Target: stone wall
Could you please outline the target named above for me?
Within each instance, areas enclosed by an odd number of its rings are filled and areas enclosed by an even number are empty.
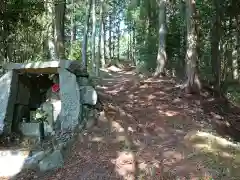
[[[69,153],[74,142],[78,136],[76,136],[84,130],[93,127],[98,118],[99,113],[95,106],[96,106],[97,102],[97,94],[95,90],[91,85],[91,83],[88,77],[74,77],[63,70],[58,72],[69,74],[67,77],[60,77],[60,82],[65,83],[65,84],[61,91],[62,95],[68,95],[63,98],[70,98],[65,101],[64,107],[70,106],[69,111],[63,110],[62,119],[62,127],[61,131],[57,132],[54,137],[51,144],[47,145],[46,149],[33,153],[31,157],[28,157],[24,167],[28,168],[37,168],[41,171],[46,171],[62,167],[65,159]],[[77,86],[73,84],[75,78],[77,79]],[[77,96],[75,93],[79,94],[78,98],[72,99]]]
[[[61,130],[63,131],[76,129],[78,125],[81,127],[86,124],[87,119],[92,119],[92,114],[96,112],[94,107],[97,102],[97,92],[91,84],[90,78],[88,76],[85,72],[82,75],[81,68],[75,63],[69,65],[68,69],[60,68],[58,69],[60,80],[60,95],[62,103],[61,112],[59,117],[61,125]],[[87,108],[88,113],[84,112]],[[91,114],[88,118],[87,114]]]
[[[58,70],[60,82],[60,88],[61,110],[59,116],[59,123],[60,127],[55,132],[52,137],[51,141],[42,142],[41,145],[41,149],[40,149],[30,153],[29,157],[27,157],[24,163],[24,167],[28,169],[33,169],[37,168],[42,171],[46,171],[58,168],[63,166],[64,160],[69,152],[74,141],[76,140],[77,134],[81,133],[84,129],[89,128],[94,125],[98,118],[99,113],[96,108],[98,96],[96,91],[92,84],[88,75],[79,64],[79,62],[71,61],[67,63],[64,61],[64,67],[58,67]],[[2,95],[0,103],[0,107],[5,107],[1,110],[0,108],[0,123],[3,118],[2,116],[7,113],[5,112],[10,109],[11,103],[6,103],[6,101],[10,101],[10,96],[15,94],[10,94],[12,87],[13,89],[13,84],[17,84],[14,74],[11,69],[8,73],[3,76],[0,80],[0,88],[6,89],[3,91],[1,90]],[[19,70],[23,65],[12,65],[11,67],[17,66]],[[16,98],[12,103],[16,102]],[[13,108],[11,112],[13,113]]]
[[[51,143],[45,146],[44,145],[41,147],[47,147],[43,150],[35,151],[26,159],[24,164],[24,168],[31,169],[38,169],[43,172],[62,167],[65,159],[68,155],[74,142],[77,138],[78,134],[83,132],[83,130],[90,128],[94,125],[98,118],[99,113],[95,106],[96,106],[97,102],[97,94],[95,90],[91,85],[91,83],[87,77],[75,77],[64,70],[61,69],[60,71],[62,75],[66,73],[69,76],[60,77],[60,83],[64,83],[61,92],[64,97],[62,98],[70,98],[63,102],[65,107],[69,107],[69,111],[63,110],[61,115],[62,127],[61,131],[57,132],[53,138]],[[77,79],[77,87],[74,83],[74,79]],[[80,97],[73,99],[78,95],[74,94],[77,93]]]

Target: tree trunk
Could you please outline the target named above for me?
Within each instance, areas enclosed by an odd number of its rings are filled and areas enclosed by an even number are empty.
[[[0,2],[0,8],[1,6],[0,13],[2,16],[2,22],[0,28],[1,28],[0,41],[1,39],[0,43],[1,41],[0,48],[0,53],[1,63],[6,63],[8,60],[8,52],[7,54],[8,50],[7,51],[8,47],[8,43],[7,41],[8,35],[8,26],[9,28],[6,15],[7,6],[7,2],[4,0]]]
[[[133,35],[132,40],[133,38],[132,42],[133,40],[132,47],[132,59],[133,65],[137,66],[136,65],[136,34],[135,30],[136,32],[135,27],[135,22],[133,25],[134,29],[133,27],[133,33],[132,37]]]
[[[111,47],[112,47],[111,53],[112,51],[112,56],[111,54],[112,59],[114,62],[114,64],[116,64],[115,61],[115,33],[113,30],[112,35],[112,40],[111,45],[112,43]]]
[[[75,8],[75,0],[71,0],[72,9],[71,10],[71,18],[70,16],[71,24],[71,37],[70,41],[71,41],[70,47],[70,51],[69,56],[70,56],[72,55],[74,50],[73,48],[74,46],[73,47],[75,40],[76,42],[76,31],[77,31],[76,27],[76,23]]]
[[[4,52],[3,53],[4,46],[4,42],[3,44],[4,40],[4,36],[3,23],[4,25],[3,20],[0,20],[0,63],[3,63],[4,59],[4,54],[3,56]],[[3,17],[4,16],[6,7],[5,8],[6,4],[5,6],[5,1],[3,0],[4,1],[0,1],[0,8],[1,6],[0,13]]]
[[[98,40],[98,65],[101,61],[101,67],[104,68],[105,66],[104,50],[104,33],[103,18],[103,12],[104,0],[101,0],[100,9],[100,28]],[[98,73],[99,75],[99,72]]]
[[[233,79],[238,80],[239,78],[239,62],[238,57],[239,59],[239,54],[238,54],[239,52],[237,43],[238,45],[239,43],[239,36],[240,34],[237,32],[235,32],[235,39],[236,37],[235,43],[235,47],[233,51],[233,55],[234,57],[232,63],[233,69],[232,74],[233,72]]]
[[[129,33],[129,58],[132,62],[132,28]]]
[[[112,19],[110,14],[109,17],[109,59],[111,63],[111,57],[112,59],[111,55],[112,57],[112,33],[111,32],[112,28],[111,30],[112,26]]]
[[[198,76],[197,67],[197,38],[195,26],[194,17],[195,11],[196,13],[195,6],[195,1],[193,0],[186,0],[186,15],[187,35],[187,47],[185,60],[186,62],[186,71],[187,77],[186,88],[186,92],[189,93],[199,93],[201,89],[201,84]]]
[[[58,59],[65,59],[65,55],[64,38],[64,27],[65,13],[66,1],[64,0],[60,1],[56,1],[55,4],[55,34],[56,54]]]
[[[96,63],[95,50],[95,46],[96,30],[96,14],[95,9],[96,7],[95,0],[92,0],[92,43],[91,41],[92,47],[92,66],[93,74],[97,75],[97,67]]]
[[[233,26],[233,19],[234,18],[230,17],[228,26],[229,40],[229,44],[227,46],[227,53],[226,60],[228,67],[228,80],[232,81],[234,78],[234,73],[233,75],[234,69],[235,67],[234,67],[236,64],[234,62],[234,55],[233,57],[234,46],[233,31],[234,27]],[[237,67],[236,65],[236,69]]]
[[[240,29],[239,27],[237,34],[237,36],[236,45],[237,43],[236,48],[237,59],[238,69],[238,80],[240,80],[240,74],[239,76],[240,72]]]
[[[72,6],[72,10],[71,21],[71,43],[72,45],[75,40],[76,42],[76,29],[77,31],[76,27],[76,23],[75,8],[75,0],[72,0],[72,4],[71,2]]]
[[[131,36],[130,38],[131,31],[129,30],[128,31],[127,45],[127,57],[129,61],[130,59],[130,40]]]
[[[101,66],[103,69],[106,65],[105,56],[106,58],[105,53],[105,37],[104,26],[104,22],[102,22],[101,25],[101,38],[100,36],[101,40],[101,49],[100,47],[101,55],[101,62],[100,60],[101,64]],[[104,21],[103,17],[104,18],[103,16],[102,16],[102,21]]]
[[[87,49],[88,37],[89,25],[89,21],[91,12],[92,4],[92,0],[86,0],[86,6],[85,19],[85,23],[84,27],[85,27],[84,31],[84,35],[82,45],[82,66],[85,67],[86,70],[88,66],[87,59]]]
[[[45,53],[47,58],[49,55],[49,60],[55,60],[57,59],[55,42],[54,38],[55,30],[55,22],[54,17],[55,11],[54,4],[53,0],[48,1],[46,0],[45,1],[45,5],[46,17],[47,27],[47,41],[46,48],[48,48],[48,52],[44,52],[44,55]]]
[[[157,62],[157,66],[154,75],[155,76],[163,75],[164,73],[167,59],[166,52],[166,17],[166,2],[164,0],[160,0],[159,5],[159,42],[158,49]]]
[[[9,25],[7,21],[7,17],[4,18],[3,27],[3,46],[4,44],[3,48],[4,54],[3,52],[4,56],[4,63],[10,62],[11,58],[10,60],[9,53],[9,41],[7,40],[9,35]]]
[[[235,52],[236,56],[235,57],[236,61],[235,59],[236,63],[235,61],[237,68],[236,66],[236,70],[234,70],[234,75],[239,81],[240,75],[239,76],[240,70],[240,26],[239,15],[236,15],[235,19],[236,21],[236,31],[235,33],[236,37]]]
[[[49,49],[48,38],[49,37],[45,36],[43,37],[42,48],[43,56],[44,60],[49,60],[51,58]]]
[[[186,12],[185,3],[182,1],[181,0],[180,7],[180,13],[178,17],[179,18],[182,20],[183,20],[183,25],[179,27],[180,29],[180,41],[179,45],[180,43],[179,56],[180,54],[178,62],[177,66],[178,64],[178,67],[176,69],[178,74],[179,71],[179,76],[183,77],[183,76],[187,75],[182,70],[182,68],[183,70],[186,65],[184,64],[186,63],[184,59],[185,59],[186,42],[186,38],[185,40],[186,34],[186,27],[185,29],[186,24],[186,20],[185,16]]]
[[[106,31],[107,33],[106,28],[106,21],[103,21],[103,38],[102,36],[103,40],[102,39],[103,47],[103,56],[105,64],[107,63],[106,60]]]
[[[220,15],[219,2],[216,0],[214,0],[214,4],[216,13],[213,20],[213,23],[211,31],[211,58],[212,70],[214,77],[214,81],[215,81],[214,85],[216,90],[220,91],[221,73],[220,75],[221,67],[221,62],[219,49],[220,35],[220,21],[221,23]]]
[[[117,60],[119,63],[120,59],[120,39],[121,35],[120,28],[120,23],[121,21],[118,22],[117,31]]]

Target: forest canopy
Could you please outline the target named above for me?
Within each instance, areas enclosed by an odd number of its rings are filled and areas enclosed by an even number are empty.
[[[136,72],[156,76],[169,75],[184,79],[186,90],[190,92],[196,92],[206,85],[236,101],[240,98],[239,78],[240,66],[240,1],[232,1],[214,0],[210,1],[190,0],[183,1],[179,0],[172,1],[160,0],[50,0],[35,1],[25,0],[2,0],[0,4],[0,58],[2,63],[11,62],[47,61],[53,59],[69,59],[82,61],[83,65],[94,74],[99,75],[99,68],[111,64],[118,64],[125,60],[130,60],[136,67]]]

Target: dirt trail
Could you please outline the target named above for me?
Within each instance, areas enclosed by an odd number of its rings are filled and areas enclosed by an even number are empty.
[[[221,116],[214,112],[205,113],[205,110],[207,97],[200,97],[188,96],[183,93],[174,80],[168,78],[156,79],[139,79],[130,71],[121,71],[119,72],[111,72],[110,76],[105,78],[103,82],[104,86],[98,88],[105,94],[111,95],[112,99],[103,99],[105,106],[105,114],[101,115],[98,126],[86,131],[75,145],[71,155],[63,168],[53,172],[52,174],[39,177],[33,173],[29,179],[68,180],[119,180],[124,179],[131,180],[136,179],[150,180],[201,179],[214,179],[229,180],[240,179],[239,164],[237,157],[240,153],[239,146],[217,137],[218,132],[216,123],[213,123],[213,119],[221,119]]]

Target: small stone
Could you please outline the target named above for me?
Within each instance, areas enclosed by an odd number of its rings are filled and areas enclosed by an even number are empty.
[[[41,161],[44,157],[50,153],[50,150],[45,150],[47,151],[40,151],[36,152],[31,156],[26,159],[24,163],[23,169],[35,169],[38,165],[39,161]]]
[[[89,105],[96,105],[97,101],[97,93],[95,89],[91,86],[85,86],[81,88],[81,92],[82,104]]]
[[[77,76],[88,77],[88,75],[87,70],[83,67],[85,66],[80,65],[82,64],[78,62],[80,61],[70,61],[69,65],[68,63],[69,66],[65,68],[68,70],[68,71],[76,75]]]
[[[39,167],[40,171],[42,171],[42,172],[58,168],[62,167],[64,162],[63,157],[63,156],[60,150],[55,150],[53,153],[48,156],[46,156],[41,162],[40,160]]]

